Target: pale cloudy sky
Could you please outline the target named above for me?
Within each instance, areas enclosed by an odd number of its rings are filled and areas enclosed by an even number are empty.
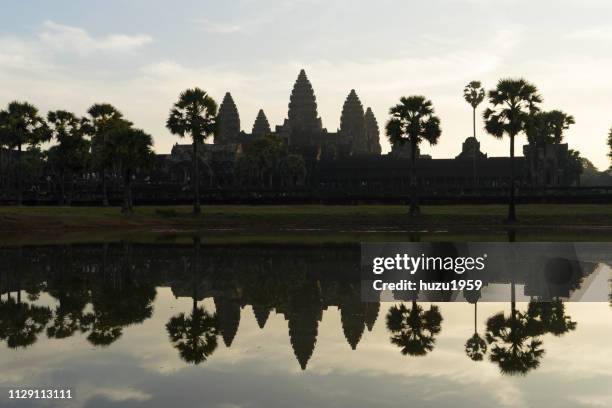
[[[500,77],[523,76],[537,85],[544,97],[544,109],[560,109],[573,114],[577,123],[568,132],[566,141],[601,168],[608,168],[605,140],[612,123],[612,3],[607,0],[449,0],[411,1],[303,0],[165,1],[157,0],[34,1],[4,2],[0,16],[0,107],[14,99],[27,100],[44,110],[64,108],[83,114],[91,102],[113,102],[132,122],[153,134],[157,152],[168,152],[177,139],[163,127],[169,109],[183,88],[198,86],[208,90],[219,102],[229,89],[238,105],[243,129],[249,132],[259,107],[264,109],[272,125],[281,124],[287,113],[289,95],[300,68],[305,68],[315,89],[324,126],[334,132],[338,127],[342,102],[353,87],[364,105],[372,107],[382,129],[390,106],[402,95],[423,94],[431,99],[442,121],[443,133],[439,145],[422,149],[436,157],[455,157],[464,139],[471,134],[471,111],[462,98],[462,87],[471,80],[480,80],[490,89]],[[507,155],[507,141],[498,141],[480,131],[481,148],[491,156]],[[383,139],[383,150],[390,149]]]

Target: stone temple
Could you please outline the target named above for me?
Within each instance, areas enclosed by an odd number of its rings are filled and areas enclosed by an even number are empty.
[[[308,183],[311,187],[338,190],[356,188],[377,191],[391,191],[404,188],[408,183],[410,171],[410,145],[394,146],[389,154],[381,154],[381,130],[372,108],[365,107],[354,89],[349,91],[342,106],[339,130],[330,133],[323,125],[317,109],[317,101],[313,87],[303,68],[299,73],[291,91],[286,118],[282,124],[272,128],[262,108],[258,113],[249,134],[242,130],[238,107],[229,92],[225,94],[218,113],[218,128],[213,144],[205,144],[199,151],[204,161],[216,168],[215,175],[220,184],[231,184],[231,169],[235,160],[244,147],[260,136],[271,134],[279,136],[289,152],[301,155],[305,160],[309,174]],[[467,137],[463,143],[461,152],[453,158],[443,159],[434,159],[417,151],[418,181],[422,187],[434,191],[466,187],[497,188],[507,186],[510,178],[511,159],[507,157],[489,157],[480,150],[480,143],[473,137]],[[545,158],[530,146],[524,146],[524,157],[515,157],[514,164],[516,177],[520,185],[570,186],[576,184],[579,175],[573,173],[567,164],[568,150],[567,144],[550,145]],[[190,170],[189,156],[192,148],[188,145],[175,145],[171,154],[164,159],[170,168],[182,162],[180,173],[187,177]],[[534,164],[536,159],[542,162],[539,166]]]
[[[370,107],[365,110],[355,90],[351,90],[344,103],[340,120],[340,129],[336,132],[329,132],[322,126],[322,119],[318,116],[316,96],[305,71],[301,70],[291,92],[287,116],[283,124],[272,130],[264,111],[260,109],[250,134],[241,131],[238,108],[229,92],[225,94],[218,113],[218,130],[214,142],[218,147],[236,144],[247,144],[256,137],[268,134],[276,134],[282,138],[290,151],[303,155],[306,160],[324,157],[330,159],[347,156],[381,154],[379,126]]]

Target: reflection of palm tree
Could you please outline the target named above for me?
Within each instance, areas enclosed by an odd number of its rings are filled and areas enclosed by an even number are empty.
[[[529,371],[538,367],[545,350],[541,349],[542,341],[538,338],[531,335],[528,328],[526,315],[517,311],[513,308],[510,316],[506,317],[503,313],[499,313],[489,318],[487,322],[487,330],[486,337],[488,342],[491,346],[490,360],[498,364],[502,373],[511,375],[518,374],[525,374]]]
[[[22,303],[11,298],[6,301],[0,303],[0,340],[6,340],[9,348],[27,347],[33,344],[37,341],[37,335],[42,332],[51,317],[51,312],[49,308]]]
[[[387,328],[394,335],[390,338],[392,343],[403,349],[401,351],[403,355],[422,356],[433,350],[435,342],[435,337],[441,330],[442,317],[437,306],[433,305],[426,311],[413,300],[411,309],[408,309],[403,303],[398,306],[391,307],[387,315]]]
[[[211,315],[202,307],[198,307],[198,289],[200,266],[200,257],[201,241],[199,236],[193,237],[193,261],[191,266],[192,270],[192,311],[189,317],[182,313],[172,317],[166,325],[166,328],[171,341],[183,360],[189,363],[199,364],[206,360],[215,350],[217,346],[217,337],[219,334],[219,325],[216,313]]]
[[[191,316],[187,317],[184,313],[172,317],[166,325],[167,331],[174,346],[179,352],[182,359],[189,363],[199,364],[206,360],[215,350],[217,346],[217,342],[218,328],[216,314],[211,315],[202,307],[197,307],[197,303],[195,300]]]
[[[471,360],[476,361],[482,361],[484,356],[487,351],[487,344],[485,340],[478,334],[477,329],[477,302],[474,302],[474,332],[473,336],[468,339],[465,345],[465,351],[467,355]]]
[[[565,306],[561,300],[558,299],[550,302],[530,302],[526,316],[528,328],[533,335],[541,335],[550,333],[556,336],[560,336],[568,332],[576,329],[577,323],[571,320],[571,317],[565,314]]]

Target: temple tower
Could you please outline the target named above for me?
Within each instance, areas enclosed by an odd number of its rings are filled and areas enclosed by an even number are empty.
[[[311,84],[306,75],[305,71],[302,69],[299,74],[292,91],[290,98],[287,123],[292,132],[307,133],[322,132],[322,127],[321,119],[317,115],[317,107],[316,98]]]
[[[217,133],[215,137],[215,144],[224,144],[237,143],[240,132],[240,120],[237,108],[230,93],[228,91],[225,95],[220,107],[217,118],[217,127],[218,125]]]
[[[368,147],[368,152],[373,154],[380,155],[381,153],[380,137],[380,133],[377,121],[370,107],[368,107],[365,113],[364,120],[365,118],[365,128],[366,136]]]
[[[356,90],[351,90],[344,103],[340,121],[340,131],[344,140],[345,140],[351,145],[351,154],[360,154],[367,153],[367,144],[365,123],[363,107],[355,91]]]
[[[271,129],[268,121],[263,109],[260,109],[257,116],[252,129],[252,136],[262,136],[271,134]]]

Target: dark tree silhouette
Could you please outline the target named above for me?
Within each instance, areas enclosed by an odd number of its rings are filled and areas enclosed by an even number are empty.
[[[473,110],[473,136],[475,142],[476,140],[476,109],[484,99],[485,95],[485,91],[482,86],[480,81],[471,81],[464,89],[463,93],[465,101],[469,103]],[[473,170],[474,184],[477,184],[476,154],[474,151],[473,160]]]
[[[565,304],[559,299],[548,302],[533,301],[529,303],[528,309],[526,314],[527,322],[527,329],[534,335],[541,335],[550,333],[556,336],[560,336],[568,332],[576,329],[577,323],[571,320],[571,317],[565,314]]]
[[[474,332],[472,336],[466,341],[465,348],[466,355],[473,361],[482,361],[484,356],[487,351],[487,344],[485,340],[478,334],[477,327],[477,301],[472,304],[474,304]]]
[[[501,312],[489,318],[487,322],[487,329],[486,336],[487,342],[491,345],[490,356],[490,360],[498,365],[503,374],[515,375],[517,374],[524,375],[531,370],[537,368],[544,353],[542,347],[542,342],[539,338],[534,336],[529,332],[526,315],[513,309],[509,317],[507,317]]]
[[[46,122],[39,114],[37,108],[26,102],[13,101],[9,103],[6,110],[0,111],[0,126],[2,137],[9,148],[17,148],[18,154],[18,167],[16,172],[17,190],[17,201],[20,206],[23,199],[23,188],[22,183],[24,169],[23,166],[23,146],[27,146],[30,148],[35,148],[51,138],[51,133]]]
[[[611,128],[608,134],[608,138],[607,141],[609,152],[608,151],[608,156],[611,160],[612,162],[612,128]],[[612,165],[611,163],[610,169],[612,170]]]
[[[107,189],[107,173],[114,160],[113,154],[109,144],[109,135],[115,128],[126,126],[130,123],[123,119],[122,113],[113,106],[106,103],[98,103],[91,106],[88,110],[90,118],[87,124],[86,131],[91,137],[93,162],[100,173],[102,183],[103,205],[107,206],[109,205]]]
[[[89,126],[86,118],[79,119],[73,113],[61,110],[48,112],[47,120],[52,132],[53,138],[59,143],[49,149],[47,153],[48,161],[58,174],[58,182],[60,189],[60,204],[70,203],[74,188],[74,174],[85,169],[90,158],[90,142],[84,137]],[[70,189],[68,197],[65,190],[66,176],[69,180]]]
[[[197,307],[197,302],[194,302],[194,306],[190,316],[187,316],[183,313],[173,317],[169,321],[166,326],[167,331],[171,341],[183,360],[189,363],[199,364],[207,360],[217,348],[217,344],[218,328],[216,314],[210,314],[202,307]]]
[[[50,308],[27,304],[9,297],[8,301],[0,302],[0,340],[6,341],[9,348],[25,348],[35,343],[38,338],[38,334],[42,332],[51,318],[51,312]]]
[[[188,89],[181,93],[177,102],[173,105],[166,123],[166,127],[174,134],[183,137],[190,135],[193,147],[193,173],[192,178],[194,194],[194,202],[193,209],[195,215],[201,213],[199,191],[199,168],[198,145],[203,144],[206,138],[214,134],[216,127],[217,105],[213,98],[209,96],[206,92],[198,88],[192,89]]]
[[[416,158],[418,145],[425,140],[432,145],[436,144],[441,134],[440,119],[434,115],[434,111],[432,102],[423,96],[400,97],[400,103],[390,108],[389,113],[391,117],[386,126],[386,132],[389,140],[392,145],[402,145],[409,143],[411,150],[411,174],[410,185],[411,189],[410,214],[415,215],[419,213],[417,185]]]
[[[488,99],[493,108],[487,108],[483,115],[485,122],[485,128],[487,132],[498,138],[508,135],[510,139],[510,148],[511,168],[508,221],[513,222],[517,221],[515,206],[515,170],[514,166],[515,148],[515,137],[520,133],[526,131],[529,117],[538,110],[538,105],[542,100],[535,86],[522,79],[503,79],[498,82],[496,89],[490,90],[488,94]]]
[[[122,212],[133,212],[132,186],[133,178],[138,169],[150,167],[154,161],[155,155],[152,149],[153,143],[152,137],[140,129],[136,129],[130,126],[116,127],[109,135],[111,150],[120,167],[123,181],[124,193],[124,200],[122,208]]]
[[[441,327],[442,317],[437,306],[432,305],[429,310],[425,310],[413,300],[410,310],[403,303],[398,306],[392,306],[387,315],[387,328],[392,334],[391,343],[401,348],[402,355],[423,356],[434,349],[435,341],[435,336],[440,333]]]

